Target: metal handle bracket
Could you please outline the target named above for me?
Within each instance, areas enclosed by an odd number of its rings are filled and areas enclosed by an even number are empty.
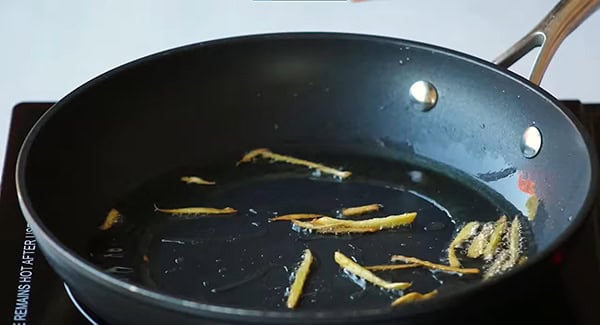
[[[544,74],[553,56],[563,40],[600,6],[600,0],[561,0],[532,30],[493,61],[498,65],[507,68],[517,61],[536,47],[541,47],[531,71],[529,79],[534,84],[539,85]]]

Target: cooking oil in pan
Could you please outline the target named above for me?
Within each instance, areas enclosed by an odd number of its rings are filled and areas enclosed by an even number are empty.
[[[304,250],[309,247],[315,258],[297,310],[335,310],[363,308],[387,308],[402,292],[382,290],[340,269],[333,259],[334,252],[340,251],[362,265],[391,264],[390,257],[396,254],[415,257],[436,263],[447,264],[447,248],[460,227],[469,221],[494,222],[502,215],[514,215],[515,209],[507,204],[500,205],[492,198],[475,189],[441,173],[393,160],[347,156],[314,155],[306,158],[352,171],[352,177],[342,180],[299,166],[261,161],[236,166],[229,162],[198,168],[182,168],[168,173],[146,183],[114,206],[122,215],[121,223],[106,231],[100,231],[90,245],[91,261],[116,276],[165,293],[210,304],[265,310],[284,310],[287,291]],[[417,216],[412,225],[365,234],[322,234],[298,230],[288,221],[269,221],[275,216],[296,213],[316,213],[335,217],[341,209],[375,203],[383,205],[379,211],[351,218],[364,219],[416,211]],[[412,287],[405,291],[427,292],[436,289],[441,293],[482,280],[482,275],[462,275],[420,268],[375,272],[380,277],[391,282],[413,282]],[[167,209],[185,207],[235,208],[238,213],[217,215],[172,215],[156,211],[156,207]],[[485,270],[495,267],[497,272],[505,271],[507,264],[493,265],[493,261],[466,258],[459,247],[457,251],[463,267],[473,267]],[[179,178],[192,175],[216,181],[215,185],[185,184]],[[519,243],[519,254],[526,256],[526,238]],[[502,245],[498,250],[507,261],[510,251]],[[527,237],[529,233],[523,224],[521,237]]]

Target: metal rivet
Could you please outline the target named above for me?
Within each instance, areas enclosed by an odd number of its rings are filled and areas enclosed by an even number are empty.
[[[539,152],[542,146],[542,135],[539,129],[534,126],[529,126],[525,131],[521,139],[520,147],[521,151],[525,158],[534,158]]]
[[[418,104],[418,108],[424,111],[429,110],[434,107],[437,102],[438,98],[438,94],[436,88],[431,83],[426,81],[421,80],[414,82],[410,88],[409,92],[414,102]]]

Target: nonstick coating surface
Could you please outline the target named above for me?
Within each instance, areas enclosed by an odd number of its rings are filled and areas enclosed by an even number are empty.
[[[595,185],[595,158],[579,126],[554,98],[520,78],[484,62],[451,51],[412,42],[367,36],[332,34],[285,34],[247,37],[195,45],[157,55],[120,68],[90,82],[60,101],[36,126],[25,143],[18,168],[18,184],[22,205],[43,249],[53,265],[85,302],[92,302],[97,296],[132,303],[129,310],[157,321],[169,317],[185,322],[197,316],[264,321],[266,317],[337,319],[406,316],[417,310],[426,311],[465,291],[459,290],[443,299],[391,313],[388,309],[366,314],[356,310],[345,313],[312,314],[301,312],[289,315],[232,310],[173,299],[115,280],[79,257],[88,255],[88,244],[107,210],[149,178],[185,166],[202,166],[211,161],[221,161],[257,147],[284,148],[310,156],[320,153],[343,156],[384,157],[391,160],[410,157],[425,168],[432,161],[448,170],[459,170],[457,179],[469,178],[477,189],[499,199],[497,206],[512,206],[526,215],[525,202],[531,197],[518,186],[523,179],[535,185],[535,194],[541,203],[531,227],[538,255],[529,261],[534,264],[575,230],[592,200],[590,191]],[[408,94],[409,85],[418,80],[428,80],[436,86],[440,98],[435,108],[427,113],[413,109]],[[535,159],[525,159],[519,148],[521,135],[530,124],[541,128],[544,147]],[[116,321],[130,318],[122,310],[100,305],[97,312]]]

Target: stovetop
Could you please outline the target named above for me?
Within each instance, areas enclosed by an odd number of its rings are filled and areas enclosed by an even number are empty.
[[[87,310],[73,301],[68,289],[49,266],[38,248],[34,237],[23,218],[17,200],[14,176],[16,160],[19,148],[27,133],[39,117],[50,107],[53,103],[23,103],[14,107],[13,112],[0,192],[0,260],[4,261],[0,270],[0,321],[15,324],[88,324],[94,320],[88,320],[84,314]],[[533,297],[527,306],[515,306],[507,302],[493,311],[476,311],[482,313],[506,313],[506,310],[516,311],[523,310],[527,318],[542,324],[600,324],[600,311],[597,296],[600,291],[600,204],[594,209],[579,233],[570,242],[555,253],[551,261],[541,269],[536,276],[542,277],[543,288],[536,285],[528,287],[515,288],[516,294],[522,294]],[[563,101],[576,114],[591,134],[600,153],[600,104],[583,104],[578,101]],[[522,316],[514,316],[513,320],[526,321]]]

